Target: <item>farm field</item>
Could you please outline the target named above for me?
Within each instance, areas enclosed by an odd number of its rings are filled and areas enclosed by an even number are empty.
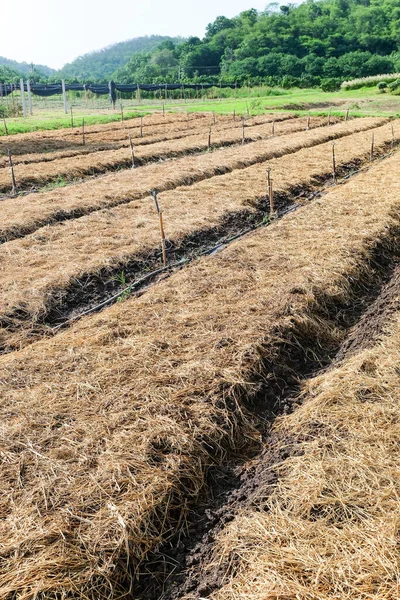
[[[137,124],[93,125],[93,151],[60,158],[61,140],[74,144],[70,131],[15,135],[15,176],[25,190],[65,176],[65,186],[1,199],[0,259],[0,598],[7,600],[115,600],[125,595],[136,600],[226,600],[280,598],[338,599],[397,598],[398,591],[396,443],[399,336],[400,121],[385,117],[345,118],[298,117],[289,114],[256,116],[246,123],[244,145],[242,125],[226,116],[215,123],[209,152],[207,140],[212,114],[198,115],[188,127],[187,116],[155,115],[145,118],[147,143],[135,143],[136,169],[131,168],[129,147],[98,150],[97,144],[122,141]],[[159,218],[152,193],[154,189],[163,218],[167,265],[163,265]],[[9,193],[10,172],[0,167],[0,188]]]
[[[240,144],[291,132],[304,131],[312,127],[319,127],[327,123],[326,118],[314,118],[312,124],[308,118],[292,119],[275,125],[274,118],[270,117],[260,124],[247,126],[244,130],[241,124],[235,124],[231,122],[229,128],[217,125],[215,131],[209,123],[200,129],[182,134],[173,133],[168,141],[140,144],[134,147],[135,165],[139,166],[148,162],[152,162],[226,146]],[[131,149],[122,147],[108,150],[95,151],[91,153],[75,151],[72,157],[62,158],[55,157],[50,161],[48,156],[41,163],[35,156],[34,165],[29,158],[26,165],[24,161],[24,156],[20,157],[20,161],[16,160],[14,171],[17,189],[22,190],[35,184],[40,186],[63,177],[68,180],[119,169],[131,166],[133,161]],[[0,191],[6,192],[10,190],[11,182],[9,169],[5,158],[0,172]]]

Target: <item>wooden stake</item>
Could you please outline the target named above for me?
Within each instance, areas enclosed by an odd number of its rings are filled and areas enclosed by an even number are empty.
[[[336,166],[335,147],[335,143],[332,143],[332,157],[333,175],[333,181],[335,184],[337,180],[336,173]]]
[[[215,111],[213,111],[213,124],[216,124],[216,118]]]
[[[8,129],[5,117],[3,117],[3,120],[5,132],[8,137]],[[392,127],[393,129],[393,126]]]
[[[71,105],[70,113],[71,111],[71,129],[75,128],[74,127],[73,113],[73,109]]]
[[[163,112],[163,116],[165,116],[165,104],[164,102],[162,106]]]
[[[372,161],[374,157],[374,131],[372,134],[371,146],[370,157],[370,161]]]
[[[121,122],[125,121],[124,120],[123,106],[122,102],[120,102],[121,116]]]
[[[163,224],[163,218],[162,216],[163,214],[161,210],[159,213],[159,221],[161,238],[161,242],[163,259],[163,264],[165,268],[167,265],[167,258],[166,251],[165,236]]]
[[[276,135],[275,134],[275,121],[273,121],[272,124],[272,136]]]
[[[131,152],[132,158],[132,167],[134,170],[135,166],[135,162],[134,149],[131,136],[129,133],[129,140]]]
[[[246,118],[242,117],[242,145],[244,145],[245,141],[245,119]]]
[[[349,108],[348,110],[347,108],[346,113],[345,121],[348,121],[349,115]]]
[[[82,145],[85,146],[85,122],[83,117],[82,122]]]
[[[208,144],[208,151],[212,150],[211,149],[211,138],[212,132],[211,125],[209,129]]]
[[[268,192],[268,194],[270,206],[270,216],[272,216],[275,211],[274,210],[274,206],[273,189],[271,175],[271,169],[267,167]]]
[[[250,117],[250,113],[248,104],[246,101],[247,115],[249,117]]]
[[[65,81],[64,79],[61,81],[62,85],[63,104],[64,112],[66,114],[68,114],[67,103],[66,90]]]
[[[307,125],[307,130],[311,129],[310,128],[310,114],[308,114]]]
[[[156,209],[159,216],[159,223],[161,239],[161,243],[164,267],[168,266],[167,265],[167,260],[165,240],[165,234],[163,225],[163,221],[162,212],[160,209],[158,202],[157,194],[157,190],[152,190],[151,192],[153,199],[155,203]]]
[[[143,136],[143,117],[140,117],[140,138],[144,137]]]
[[[12,158],[12,154],[10,149],[8,149],[8,155],[12,184],[12,193],[14,196],[17,195],[17,189],[14,171],[14,167]]]
[[[234,108],[233,113],[233,120],[235,123],[236,117],[236,112]]]
[[[328,119],[328,127],[331,123],[331,109],[329,110]]]

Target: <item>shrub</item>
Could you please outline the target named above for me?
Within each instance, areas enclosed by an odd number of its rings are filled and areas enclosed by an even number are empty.
[[[336,91],[340,89],[341,81],[340,79],[336,78],[325,78],[323,79],[322,79],[320,87],[323,91],[327,92],[331,92]]]
[[[387,82],[385,81],[380,81],[377,85],[377,89],[380,91],[384,91],[388,86]]]

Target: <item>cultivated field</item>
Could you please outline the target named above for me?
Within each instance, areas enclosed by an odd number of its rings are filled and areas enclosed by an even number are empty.
[[[147,118],[146,144],[134,143],[138,167],[132,170],[125,136],[138,125],[130,123],[89,127],[94,146],[66,150],[77,153],[60,159],[61,141],[78,134],[64,131],[15,135],[15,175],[22,188],[66,177],[66,186],[3,198],[0,231],[0,598],[7,600],[115,600],[125,596],[138,600],[341,599],[398,598],[397,534],[398,500],[397,465],[399,317],[398,237],[400,230],[400,122],[372,117],[351,120],[301,117],[265,115],[246,122],[244,145],[242,123],[218,117],[208,149],[209,116],[163,115]],[[152,190],[163,215],[165,254],[163,258],[160,225]],[[0,186],[9,193],[9,168],[0,168]],[[98,144],[112,142],[122,146],[100,151]]]

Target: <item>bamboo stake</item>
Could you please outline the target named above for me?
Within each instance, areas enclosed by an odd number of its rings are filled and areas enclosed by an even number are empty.
[[[73,109],[71,105],[70,113],[71,111],[71,129],[75,128],[74,127],[73,113]]]
[[[212,130],[211,129],[211,125],[209,128],[208,145],[208,151],[212,150],[211,149],[211,134]]]
[[[271,168],[267,168],[267,172],[268,190],[268,194],[270,205],[270,216],[271,216],[275,213],[274,206],[273,187],[272,183],[271,174]]]
[[[163,102],[162,106],[163,112],[163,116],[165,116],[165,103]]]
[[[311,129],[310,128],[310,113],[308,113],[307,126],[307,130]]]
[[[165,236],[163,224],[163,214],[161,210],[159,213],[159,221],[161,238],[161,242],[163,259],[163,266],[166,267],[167,265],[167,258],[166,251]]]
[[[165,243],[165,234],[164,230],[162,212],[160,209],[158,202],[157,194],[157,190],[152,190],[151,194],[154,200],[156,208],[159,218],[159,223],[161,239],[161,243],[163,259],[163,264],[165,268],[167,265],[166,244]]]
[[[349,107],[346,111],[346,114],[345,121],[348,121],[349,115]]]
[[[242,117],[242,145],[244,145],[245,141],[245,119],[246,118]]]
[[[135,167],[135,162],[134,149],[131,136],[129,133],[129,140],[131,152],[132,158],[132,169],[136,168]]]
[[[234,108],[233,113],[233,120],[235,123],[236,119],[236,111]]]
[[[213,123],[215,126],[216,122],[216,115],[214,110],[213,112]]]
[[[8,137],[8,129],[5,117],[3,117],[3,120],[5,132]],[[392,128],[393,130],[393,125]]]
[[[12,154],[10,149],[8,149],[8,156],[10,168],[12,184],[12,195],[16,196],[17,194],[17,189],[15,177],[14,168],[12,157]]]
[[[372,161],[374,157],[374,131],[372,134],[371,146],[370,157],[370,161]]]
[[[85,121],[83,117],[82,122],[82,145],[85,146]]]
[[[332,109],[329,110],[328,119],[328,127],[331,123],[331,113]]]
[[[276,135],[275,134],[275,121],[273,121],[272,124],[272,136]]]
[[[333,181],[335,184],[337,180],[336,173],[336,164],[335,147],[335,143],[332,143],[332,156],[333,174]]]
[[[125,121],[124,120],[124,117],[123,106],[122,102],[120,103],[121,115],[121,122]]]

